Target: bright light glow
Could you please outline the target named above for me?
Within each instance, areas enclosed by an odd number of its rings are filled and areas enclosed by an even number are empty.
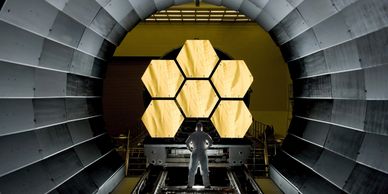
[[[232,15],[224,15],[224,17],[228,17],[228,18],[232,17],[236,17],[238,16],[234,14]]]
[[[154,14],[154,17],[168,17],[168,15],[166,14]]]
[[[211,13],[225,13],[225,10],[211,10]]]
[[[180,13],[180,10],[167,10],[168,13]]]
[[[181,17],[183,15],[175,14],[170,14],[167,16],[172,17]]]
[[[179,22],[183,21],[212,22],[223,22],[221,21],[230,22],[247,22],[251,20],[244,15],[239,13],[238,11],[230,10],[214,10],[208,9],[210,10],[196,9],[175,9],[171,10],[164,10],[160,11],[153,15],[149,18],[144,21],[170,21],[174,22],[175,21]],[[188,19],[181,19],[186,18]],[[215,19],[208,19],[213,18]]]
[[[250,21],[250,19],[236,19],[236,21]]]

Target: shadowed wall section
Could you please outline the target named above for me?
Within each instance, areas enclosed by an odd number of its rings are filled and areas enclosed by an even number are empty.
[[[0,136],[1,140],[0,191],[4,193],[72,193],[76,191],[87,193],[108,193],[123,176],[119,170],[122,163],[113,152],[101,123],[101,84],[106,62],[127,32],[140,20],[159,10],[164,9],[174,4],[189,2],[192,0],[71,0],[67,2],[50,0],[6,0],[0,10],[0,108]],[[271,35],[282,51],[284,58],[288,63],[295,85],[294,92],[296,96],[294,118],[282,150],[272,164],[272,176],[282,189],[290,193],[299,191],[303,193],[383,193],[388,190],[387,135],[388,111],[387,62],[388,6],[385,0],[206,0],[241,12],[256,21]]]
[[[114,57],[109,63],[109,67],[106,73],[106,78],[104,79],[103,96],[102,101],[103,103],[104,119],[106,126],[110,135],[117,136],[120,134],[127,134],[128,130],[131,130],[131,136],[136,137],[139,133],[138,129],[144,129],[139,127],[141,123],[141,117],[146,108],[144,104],[143,93],[145,89],[142,83],[141,78],[147,67],[154,57]]]

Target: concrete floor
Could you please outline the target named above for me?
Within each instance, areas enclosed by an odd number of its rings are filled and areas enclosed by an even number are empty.
[[[125,177],[114,190],[111,194],[127,194],[131,193],[134,188],[139,180],[141,178],[139,177]]]
[[[127,194],[131,193],[137,182],[139,181],[140,177],[125,177],[119,184],[112,193],[113,194]],[[262,190],[263,190],[264,194],[282,194],[283,192],[275,185],[271,179],[265,178],[261,178],[259,179],[255,179],[256,181],[259,185]]]
[[[273,179],[265,178],[254,179],[258,183],[264,194],[283,194],[283,192],[276,186],[272,180]]]

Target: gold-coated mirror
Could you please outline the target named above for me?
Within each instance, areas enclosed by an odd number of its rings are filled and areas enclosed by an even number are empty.
[[[184,80],[184,78],[174,60],[152,60],[142,77],[142,81],[152,97],[175,97],[175,95]]]
[[[151,137],[164,138],[174,137],[185,118],[209,118],[211,113],[215,111],[210,119],[222,138],[243,138],[252,122],[252,116],[242,99],[246,93],[253,81],[253,77],[244,61],[240,60],[222,60],[216,69],[219,58],[216,53],[209,40],[187,40],[180,51],[176,59],[177,63],[173,60],[152,60],[142,77],[142,81],[153,99],[143,115],[142,120],[151,136]],[[217,108],[218,100],[221,100]],[[214,75],[210,76],[214,70]],[[159,98],[169,98],[163,100]]]
[[[212,87],[208,80],[187,80],[184,85],[182,89],[179,93],[177,97],[177,101],[186,116],[190,118],[199,118],[197,117],[205,118],[209,117],[210,114],[214,108],[218,100],[218,97]]]
[[[222,138],[243,138],[250,126],[252,122],[252,116],[248,109],[243,101],[239,100],[238,101],[232,100],[222,100],[216,109],[214,113],[211,118],[211,120],[217,131]]]
[[[222,60],[215,71],[211,78],[213,83],[221,97],[226,98],[243,98],[253,81],[253,77],[250,72],[247,66],[243,60]]]
[[[142,117],[142,120],[151,137],[156,138],[169,138],[174,137],[184,119],[184,117],[181,113],[174,100],[152,100]]]
[[[208,78],[216,65],[217,65],[219,59],[209,40],[187,40],[178,55],[177,60],[186,77],[193,78]]]

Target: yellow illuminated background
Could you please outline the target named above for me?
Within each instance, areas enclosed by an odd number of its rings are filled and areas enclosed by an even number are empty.
[[[251,101],[249,109],[254,119],[274,126],[276,135],[284,136],[287,131],[290,118],[289,93],[289,86],[292,82],[290,78],[287,66],[283,59],[280,51],[267,32],[254,23],[203,23],[199,22],[173,23],[166,22],[154,23],[140,23],[131,31],[127,35],[116,50],[114,56],[119,57],[143,57],[153,56],[158,57],[163,56],[174,48],[181,47],[185,40],[190,39],[206,39],[210,40],[214,48],[221,50],[236,59],[244,60],[255,80],[251,86],[253,92],[251,95]]]

